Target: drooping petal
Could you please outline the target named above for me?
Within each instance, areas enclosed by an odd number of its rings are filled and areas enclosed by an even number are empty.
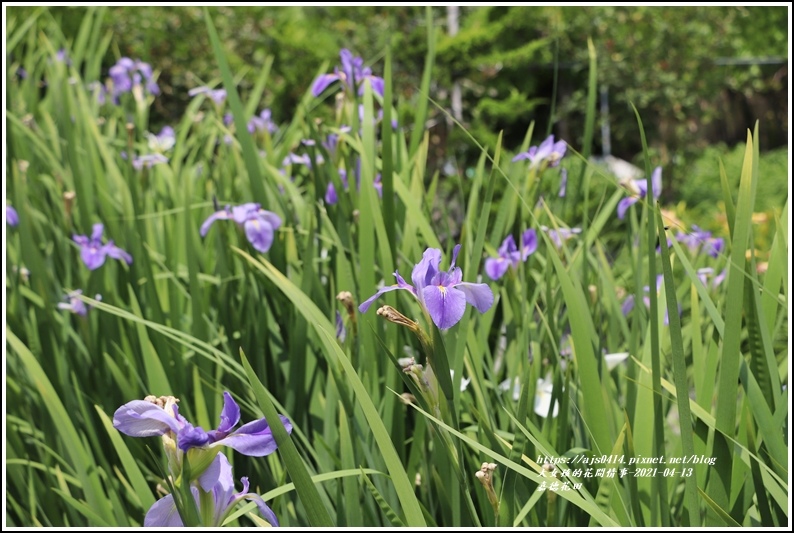
[[[234,479],[231,465],[224,454],[220,453],[215,456],[210,466],[198,477],[198,483],[204,491],[212,494],[214,502],[214,511],[211,525],[218,527],[236,501],[234,491]]]
[[[259,457],[268,455],[277,449],[277,445],[271,431],[266,419],[262,418],[248,423],[242,426],[234,432],[225,438],[215,442],[211,445],[212,447],[220,445],[228,446],[245,455]],[[280,418],[288,434],[292,432],[292,423],[284,416],[280,414]]]
[[[366,313],[374,301],[378,298],[384,293],[399,289],[403,289],[406,287],[403,287],[398,284],[393,284],[395,285],[385,286],[380,289],[372,296],[363,302],[359,306],[359,311],[362,313]]]
[[[104,253],[105,253],[112,258],[125,261],[128,264],[132,264],[133,260],[131,255],[122,249],[118,247],[110,240],[103,248]]]
[[[100,246],[95,246],[90,244],[81,248],[81,258],[86,266],[91,270],[94,270],[100,267],[104,264],[106,256],[106,250]]]
[[[185,527],[177,510],[173,496],[169,494],[152,504],[144,519],[144,527],[166,528]],[[194,487],[190,487],[198,505],[198,489]]]
[[[273,229],[269,222],[261,218],[256,217],[245,222],[244,227],[247,238],[256,250],[262,253],[266,253],[270,248],[272,244],[274,235]]]
[[[439,329],[449,329],[460,321],[465,311],[466,301],[466,294],[456,288],[433,285],[428,285],[422,289],[422,292],[424,304],[432,320]]]
[[[630,206],[634,205],[638,200],[639,198],[632,196],[622,199],[618,205],[617,210],[617,214],[619,219],[623,220],[625,216],[626,212]]]
[[[522,152],[516,155],[512,160],[512,162],[516,162],[521,160],[530,159],[530,156],[528,151],[526,152]]]
[[[314,97],[319,97],[327,87],[328,87],[335,81],[339,80],[340,76],[337,74],[323,74],[318,77],[315,81],[312,86],[312,93]]]
[[[243,499],[247,499],[255,502],[262,517],[273,527],[279,527],[279,523],[275,514],[271,509],[258,494],[246,494],[240,498]]]
[[[496,280],[500,279],[507,271],[510,265],[510,261],[502,256],[497,258],[487,258],[485,261],[485,272],[491,279]]]
[[[200,233],[201,237],[205,237],[208,232],[211,225],[217,220],[227,220],[230,218],[230,214],[228,210],[222,210],[214,213],[207,218],[202,224],[200,228]]]
[[[383,78],[375,76],[370,76],[369,78],[372,88],[373,92],[383,97],[384,95],[384,88],[385,82]]]
[[[273,230],[277,229],[281,226],[282,222],[281,218],[276,214],[270,211],[265,210],[260,208],[256,213],[257,217],[264,220],[269,223]]]
[[[660,197],[662,190],[662,167],[658,165],[654,170],[651,177],[651,183],[653,198],[657,199]]]
[[[133,400],[118,408],[114,414],[113,425],[119,431],[129,436],[140,437],[160,436],[169,431],[177,433],[180,429],[180,425],[176,418],[168,413],[162,408],[150,402],[142,400]]]
[[[463,282],[455,285],[454,288],[462,292],[465,296],[465,300],[470,304],[476,308],[479,312],[484,313],[488,311],[492,305],[494,300],[493,292],[487,284],[481,283],[475,283]]]
[[[522,239],[521,260],[524,261],[532,254],[536,251],[538,245],[536,232],[535,229],[530,228],[525,231],[522,235]]]

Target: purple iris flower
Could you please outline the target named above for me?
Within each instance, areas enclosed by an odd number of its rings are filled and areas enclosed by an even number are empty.
[[[205,472],[198,477],[198,487],[190,487],[197,505],[201,508],[200,494],[199,490],[211,496],[213,515],[202,518],[210,521],[201,525],[208,527],[220,527],[241,499],[255,501],[262,517],[275,527],[279,525],[278,521],[272,510],[258,494],[248,494],[249,484],[247,477],[240,478],[243,484],[243,491],[235,493],[233,472],[232,467],[225,455],[218,454]],[[144,527],[156,527],[160,528],[177,527],[184,527],[176,507],[173,495],[169,494],[153,504],[144,518]]]
[[[678,241],[686,245],[691,252],[695,252],[701,245],[704,242],[711,237],[711,232],[701,229],[698,225],[693,224],[689,233],[686,233],[679,231],[676,237]]]
[[[200,229],[200,235],[204,237],[213,223],[217,220],[232,220],[244,229],[247,238],[256,250],[262,253],[266,253],[272,245],[275,230],[280,226],[282,222],[279,216],[269,211],[262,209],[259,203],[247,203],[239,206],[231,207],[227,205],[224,209],[214,213],[205,220]]]
[[[289,153],[282,162],[282,166],[295,165],[304,165],[310,168],[312,167],[311,159],[308,154],[298,155],[293,153]],[[324,159],[322,158],[321,154],[317,154],[316,159],[317,163],[323,163]]]
[[[201,94],[205,94],[208,96],[219,106],[223,104],[227,96],[227,93],[225,89],[212,89],[206,86],[199,86],[188,91],[188,96],[194,97]]]
[[[567,151],[567,144],[563,139],[554,143],[554,135],[550,135],[538,146],[531,146],[528,151],[517,154],[512,160],[514,162],[526,159],[530,159],[530,168],[534,168],[539,166],[545,161],[549,161],[549,166],[554,167],[558,166],[560,161]]]
[[[134,437],[162,436],[169,432],[176,441],[178,448],[184,452],[192,448],[213,448],[221,446],[228,446],[245,455],[259,457],[268,455],[278,448],[266,419],[262,418],[245,424],[233,431],[240,420],[240,408],[228,392],[224,392],[224,405],[220,418],[220,423],[217,429],[209,431],[194,426],[180,415],[176,403],[169,404],[170,410],[154,403],[144,400],[134,400],[125,404],[116,410],[113,421],[114,427],[122,433]],[[280,419],[289,434],[292,430],[292,425],[286,417],[280,415]]]
[[[629,180],[622,184],[633,194],[621,200],[617,208],[618,219],[623,219],[628,208],[636,203],[641,199],[646,197],[648,192],[648,184],[647,180]],[[661,194],[662,188],[662,167],[656,167],[653,172],[651,178],[651,183],[653,198],[658,199]]]
[[[697,275],[700,280],[705,287],[709,286],[708,282],[708,278],[713,277],[711,284],[711,288],[716,288],[723,282],[727,275],[727,268],[720,273],[714,276],[714,269],[710,267],[706,267],[698,270]]]
[[[690,233],[678,232],[676,239],[680,242],[684,243],[687,247],[693,253],[702,246],[702,251],[716,259],[724,249],[725,245],[724,239],[711,236],[711,232],[703,230],[698,226],[693,224]]]
[[[142,86],[145,82],[145,88],[148,93],[155,96],[159,94],[160,90],[156,82],[152,79],[153,75],[152,69],[150,65],[139,60],[133,60],[127,57],[121,57],[114,66],[110,68],[109,74],[113,83],[113,89],[112,98],[114,103],[118,104],[118,98],[121,94],[129,92],[136,86]]]
[[[6,223],[13,227],[17,226],[19,223],[19,219],[17,211],[10,205],[6,205]]]
[[[718,258],[720,254],[724,249],[725,243],[724,239],[712,237],[706,240],[703,246],[703,251],[709,255],[714,258]]]
[[[522,245],[521,250],[519,250],[512,235],[508,235],[504,240],[498,251],[498,257],[485,259],[485,269],[486,273],[491,279],[496,280],[502,277],[507,271],[509,267],[518,268],[520,262],[525,261],[537,248],[537,236],[535,230],[530,228],[522,234]]]
[[[86,316],[88,311],[91,307],[87,305],[77,297],[82,294],[82,290],[78,289],[74,291],[69,292],[65,298],[69,302],[59,302],[56,306],[60,309],[70,311],[81,316]],[[100,294],[96,294],[94,299],[101,301],[102,298]]]
[[[542,231],[546,231],[552,241],[558,249],[561,248],[564,242],[574,237],[574,235],[581,233],[581,228],[564,228],[552,229],[545,226],[541,226]]]
[[[156,153],[152,154],[146,154],[134,157],[132,163],[133,168],[139,171],[145,168],[149,169],[158,164],[167,163],[169,158],[160,153]]]
[[[338,202],[338,195],[333,182],[329,182],[327,186],[326,192],[324,197],[327,204],[334,205]],[[378,194],[379,197],[382,197],[382,177],[380,173],[378,173],[373,180],[373,186]],[[340,179],[345,191],[348,191],[348,183],[346,171],[340,168],[339,173]],[[360,181],[360,175],[357,167],[356,178],[357,190],[359,189]]]
[[[81,248],[81,257],[86,266],[91,270],[95,270],[103,265],[107,256],[116,259],[125,261],[127,264],[131,264],[133,260],[131,255],[122,249],[116,246],[112,239],[103,245],[101,241],[104,229],[103,224],[97,223],[93,225],[92,233],[90,238],[84,235],[73,235],[73,239]]]
[[[325,196],[325,202],[330,205],[335,205],[338,201],[338,196],[333,183],[329,181],[326,191]],[[345,190],[349,189],[348,188],[348,184],[346,171],[340,168],[339,173],[340,179]]]
[[[339,135],[334,133],[332,133],[327,136],[327,140],[322,143],[322,146],[325,147],[328,152],[332,157],[335,155],[336,149],[338,145]]]
[[[271,110],[267,109],[264,109],[259,116],[254,115],[248,123],[247,128],[250,134],[261,131],[267,131],[272,134],[277,130],[277,127],[271,118]]]
[[[367,79],[370,81],[373,91],[382,97],[384,92],[384,79],[373,75],[371,69],[363,66],[363,58],[354,55],[347,49],[342,49],[340,53],[341,65],[336,67],[333,74],[328,74],[320,75],[314,82],[312,88],[312,94],[316,97],[320,96],[326,88],[336,81],[340,81],[347,89],[352,91],[354,82],[358,89],[358,95],[363,94],[364,90],[364,85],[363,81]]]
[[[467,301],[483,314],[493,305],[494,296],[488,284],[462,282],[462,270],[454,265],[461,246],[460,243],[454,247],[452,261],[448,272],[439,270],[442,253],[439,249],[430,248],[425,251],[422,259],[414,268],[411,276],[414,286],[407,283],[400,275],[398,271],[393,272],[398,283],[380,289],[371,297],[359,306],[359,311],[364,314],[374,301],[383,294],[398,289],[405,289],[415,296],[437,327],[442,330],[450,328],[463,318]]]
[[[633,294],[629,294],[625,299],[621,307],[623,315],[626,316],[633,310],[635,303],[635,299]],[[657,274],[656,287],[657,295],[664,282],[665,281],[662,274],[658,275]],[[649,296],[643,296],[643,301],[647,309],[650,309],[651,302]],[[669,314],[667,309],[665,307],[664,321],[664,325],[669,325]],[[650,293],[650,286],[644,286],[643,289],[645,293]],[[681,314],[682,310],[679,303],[678,308],[679,317]]]

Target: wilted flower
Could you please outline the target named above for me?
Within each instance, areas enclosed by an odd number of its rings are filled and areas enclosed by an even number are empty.
[[[227,205],[224,209],[214,213],[205,220],[200,229],[200,235],[204,237],[213,223],[217,220],[232,220],[244,229],[247,238],[256,250],[263,253],[267,252],[272,244],[275,230],[280,226],[282,222],[279,216],[269,211],[262,209],[259,203],[247,203],[239,206],[231,207]]]
[[[113,84],[112,97],[114,103],[118,104],[120,95],[132,91],[134,87],[140,86],[145,82],[145,89],[152,95],[158,95],[160,91],[158,86],[152,78],[153,76],[152,69],[150,65],[139,60],[133,60],[127,57],[121,57],[114,66],[110,68],[109,73]]]
[[[107,256],[116,259],[125,261],[128,265],[132,263],[132,256],[122,249],[116,246],[112,239],[103,245],[101,241],[104,229],[103,223],[95,223],[93,227],[92,233],[90,238],[84,235],[73,235],[73,239],[81,248],[81,257],[86,266],[91,270],[95,270],[103,265]]]
[[[247,477],[240,478],[243,484],[243,491],[235,493],[233,472],[231,465],[225,455],[219,453],[210,465],[198,478],[198,487],[192,486],[191,490],[197,506],[201,508],[202,504],[201,491],[212,499],[207,502],[208,508],[212,510],[211,516],[202,514],[202,518],[207,522],[201,524],[206,527],[219,527],[240,501],[249,500],[256,502],[259,511],[263,518],[272,526],[277,527],[279,523],[274,513],[258,494],[248,494],[249,484]],[[177,510],[173,495],[169,494],[154,503],[147,513],[144,519],[144,526],[164,528],[171,527],[185,527]]]
[[[188,96],[194,97],[201,94],[205,94],[213,100],[215,104],[219,106],[223,104],[227,96],[226,90],[222,88],[220,89],[212,89],[208,87],[204,86],[199,86],[188,91]]]
[[[19,219],[17,211],[10,205],[6,205],[6,223],[13,227],[19,225]]]
[[[86,306],[84,302],[77,297],[82,294],[82,290],[78,289],[68,293],[65,299],[68,302],[59,302],[56,306],[60,309],[70,311],[81,316],[86,316],[90,306]],[[100,294],[96,294],[94,299],[101,301],[102,298]]]
[[[351,52],[345,48],[340,51],[341,66],[335,67],[333,74],[328,74],[320,75],[314,82],[312,88],[312,94],[316,97],[320,96],[324,90],[328,87],[335,81],[341,81],[344,86],[349,90],[353,91],[353,84],[358,87],[358,94],[363,94],[364,90],[363,80],[367,79],[371,82],[372,91],[383,97],[384,89],[384,79],[373,75],[371,69],[363,66],[363,60],[361,57],[353,56]]]
[[[508,235],[504,240],[498,251],[498,257],[485,259],[485,270],[487,274],[491,279],[496,280],[502,277],[511,265],[516,270],[520,262],[525,261],[537,248],[537,236],[535,230],[530,228],[522,234],[522,245],[520,251],[517,247],[514,239],[512,235]]]
[[[554,135],[550,135],[538,146],[532,146],[525,152],[517,154],[512,160],[514,162],[527,159],[530,159],[530,168],[535,168],[540,166],[543,162],[548,161],[550,167],[556,167],[564,156],[567,150],[567,143],[562,140],[554,142]]]
[[[619,202],[617,209],[618,218],[622,220],[625,216],[627,209],[632,205],[636,203],[641,199],[646,197],[648,192],[648,184],[647,180],[627,180],[621,184],[632,194]],[[656,167],[653,172],[651,178],[651,187],[654,200],[658,199],[661,194],[662,188],[662,167]]]
[[[421,261],[414,268],[411,276],[414,286],[407,283],[397,271],[394,272],[397,284],[383,287],[359,306],[359,311],[364,314],[374,301],[383,294],[398,289],[404,289],[414,295],[439,329],[448,329],[455,325],[463,316],[467,302],[483,313],[489,310],[495,297],[487,284],[462,282],[462,270],[454,265],[461,245],[459,244],[454,247],[451,265],[448,272],[440,271],[441,250],[432,248],[426,250]]]

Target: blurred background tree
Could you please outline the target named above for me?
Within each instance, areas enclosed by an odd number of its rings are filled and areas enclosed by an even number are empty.
[[[451,89],[458,82],[462,98],[461,122],[481,144],[492,145],[501,130],[508,149],[518,149],[531,122],[535,123],[534,143],[550,130],[576,147],[581,147],[586,95],[588,37],[597,51],[599,83],[608,98],[611,154],[636,163],[641,147],[631,102],[640,110],[655,162],[665,166],[668,200],[684,186],[690,164],[702,156],[706,147],[744,143],[747,128],[759,119],[763,151],[788,145],[788,7],[699,6],[687,7],[603,7],[515,6],[511,7],[460,7],[456,18],[461,29],[453,37],[447,33],[447,7],[431,8],[437,35],[437,52],[430,97],[448,111]],[[244,96],[268,56],[274,57],[263,106],[271,108],[276,122],[286,122],[325,61],[329,72],[338,61],[340,48],[349,48],[380,74],[386,46],[392,45],[395,95],[402,124],[411,125],[427,50],[427,22],[424,7],[244,7],[211,7],[214,19],[235,71],[242,75],[238,87]],[[218,78],[200,7],[109,7],[103,22],[113,37],[104,72],[122,55],[149,61],[158,73],[163,95],[155,100],[152,117],[155,126],[179,120],[188,101],[188,90]],[[449,122],[443,112],[431,105],[428,125],[431,137],[430,168],[453,172],[471,165],[479,153],[466,134]],[[73,41],[87,7],[55,7],[41,17],[56,17],[67,41]],[[596,132],[593,154],[603,154],[603,138]],[[11,7],[8,12],[21,16],[35,7]]]

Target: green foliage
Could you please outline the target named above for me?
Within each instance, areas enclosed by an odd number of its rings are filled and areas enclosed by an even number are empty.
[[[160,439],[122,436],[112,426],[112,412],[129,400],[171,392],[180,399],[179,413],[207,429],[217,426],[224,389],[240,402],[244,421],[284,414],[294,424],[292,434],[275,431],[280,451],[262,459],[229,451],[236,477],[248,476],[252,493],[263,494],[283,526],[382,526],[665,527],[721,524],[779,527],[788,523],[788,444],[785,438],[788,370],[788,203],[778,191],[786,176],[781,153],[760,154],[759,127],[736,152],[706,151],[692,172],[698,179],[677,204],[643,198],[618,222],[615,207],[628,194],[613,175],[579,155],[591,149],[573,141],[558,168],[512,161],[503,134],[486,130],[490,120],[510,120],[508,101],[519,107],[534,92],[518,83],[526,61],[549,60],[551,48],[534,46],[544,34],[507,35],[498,48],[488,46],[494,30],[528,28],[530,12],[540,21],[576,11],[552,7],[472,9],[463,20],[472,45],[433,37],[441,9],[394,8],[242,9],[253,19],[229,40],[238,10],[211,9],[212,25],[194,10],[144,8],[135,24],[107,8],[16,8],[8,22],[7,198],[19,213],[19,226],[6,225],[6,520],[9,526],[137,527],[168,485]],[[155,62],[145,48],[168,40],[172,81],[183,75],[184,88],[221,79],[231,95],[220,107],[201,96],[185,102],[184,112],[170,117],[177,139],[163,164],[135,169],[132,159],[151,150],[147,131],[159,131],[153,112],[169,95],[100,104],[88,84],[99,76],[97,56],[126,54]],[[505,84],[482,105],[478,127],[459,131],[478,156],[465,178],[453,172],[443,180],[430,167],[437,111],[422,93],[435,94],[447,61],[457,62],[456,47],[468,57],[459,76],[478,76],[477,63],[505,54]],[[407,278],[428,247],[440,248],[446,258],[457,243],[462,280],[487,283],[496,298],[486,313],[467,310],[458,325],[440,332],[409,290],[387,292],[380,301],[406,316],[355,308],[399,272]],[[349,46],[386,77],[386,95],[342,93],[323,101],[310,95],[310,83],[323,62],[335,62],[340,46]],[[202,238],[198,228],[217,207],[255,201],[283,220],[267,253],[258,252],[234,221],[218,220]],[[72,235],[86,233],[103,221],[107,237],[133,255],[132,265],[111,258],[99,269],[88,271]],[[509,233],[518,236],[528,227],[538,231],[538,249],[495,281],[482,268]],[[682,245],[674,235],[722,215],[728,246],[714,257]],[[248,133],[246,113],[279,101],[278,131]],[[75,288],[91,309],[81,317],[57,305]],[[253,505],[240,506],[226,525],[261,525]],[[544,138],[544,119],[519,134],[522,150]],[[109,20],[139,46],[123,49],[105,30]],[[394,47],[384,63],[365,43],[391,40]],[[724,209],[698,185],[724,183]],[[403,92],[407,81],[427,68],[422,91]],[[584,228],[557,247],[550,230]],[[753,222],[758,208],[772,220],[765,235]],[[238,48],[264,41],[256,62]],[[642,156],[649,171],[661,154],[644,146]],[[625,455],[626,463],[588,464],[607,455]],[[603,49],[579,49],[589,61],[603,61]],[[558,196],[562,168],[569,172],[568,196]],[[582,101],[594,103],[597,87],[591,76]],[[548,490],[566,469],[569,490]],[[284,162],[290,153],[309,156],[312,165]],[[660,457],[668,463],[628,465],[630,459]],[[674,464],[671,459],[694,456],[718,461]],[[659,207],[672,207],[678,221],[663,220]],[[303,53],[313,68],[302,70],[292,57]],[[622,352],[630,355],[614,367],[605,356]],[[171,38],[191,27],[192,44]],[[338,203],[324,199],[329,183],[336,187]],[[657,125],[651,98],[644,124]],[[327,47],[304,46],[318,26],[317,40]],[[636,24],[650,22],[646,8],[639,8]],[[594,124],[593,106],[576,110]],[[386,106],[387,124],[376,124],[377,111]],[[337,311],[347,335],[334,334]],[[382,177],[384,199],[374,189],[378,172]],[[390,27],[410,27],[410,31],[389,37]],[[54,59],[62,46],[73,63]],[[629,295],[636,300],[632,311],[622,312]],[[709,198],[709,208],[695,204],[700,194]],[[394,105],[399,127],[387,122]],[[581,76],[603,72],[599,62]],[[656,241],[671,238],[659,256]],[[336,149],[323,144],[337,134]]]

